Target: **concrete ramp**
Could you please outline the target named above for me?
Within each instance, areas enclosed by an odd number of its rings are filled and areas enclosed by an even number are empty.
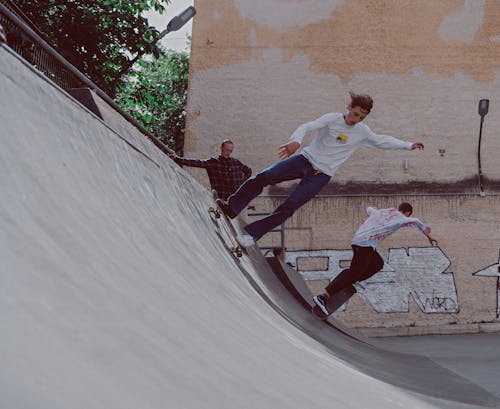
[[[498,401],[486,391],[423,357],[386,352],[313,318],[303,304],[295,298],[274,273],[266,259],[254,250],[238,259],[228,252],[216,233],[208,209],[213,204],[211,195],[134,129],[124,125],[119,116],[102,109],[104,122],[30,67],[5,47],[0,45],[0,120],[1,126],[0,183],[0,407],[48,409],[251,408],[451,408],[498,407]]]

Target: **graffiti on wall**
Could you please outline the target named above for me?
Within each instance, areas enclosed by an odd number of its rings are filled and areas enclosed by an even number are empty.
[[[450,261],[439,247],[412,247],[410,248],[389,248],[387,259],[383,269],[373,276],[357,285],[358,295],[377,312],[381,313],[394,312],[408,312],[411,297],[424,313],[456,313],[460,310],[453,273],[445,271],[451,265]],[[323,269],[305,270],[298,269],[305,280],[333,280],[343,269],[347,268],[352,256],[352,250],[310,250],[305,251],[286,251],[284,260],[298,267],[302,259],[325,259],[326,263]]]
[[[497,263],[486,267],[472,274],[475,276],[492,277],[497,277],[497,281],[496,285],[497,291],[497,298],[496,317],[499,318],[500,316],[500,255]]]

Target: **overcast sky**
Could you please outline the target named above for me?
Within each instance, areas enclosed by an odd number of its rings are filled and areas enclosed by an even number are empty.
[[[148,18],[149,23],[153,26],[160,32],[164,30],[171,19],[182,12],[189,6],[193,6],[194,0],[171,0],[169,5],[165,6],[166,11],[161,15],[153,11],[154,12],[145,13],[144,17]],[[169,33],[161,40],[160,44],[167,49],[172,49],[178,51],[190,51],[187,42],[187,35],[191,35],[192,25],[192,19],[179,30]]]

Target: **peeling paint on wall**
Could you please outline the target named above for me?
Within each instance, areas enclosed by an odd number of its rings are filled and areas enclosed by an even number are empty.
[[[279,0],[255,0],[251,1],[245,0],[234,0],[235,6],[242,16],[251,20],[257,23],[279,31],[284,31],[309,25],[329,18],[336,8],[344,2],[344,0],[300,0],[292,2]]]
[[[446,41],[453,41],[467,43],[472,43],[476,34],[480,29],[483,23],[485,0],[465,0],[463,8],[457,13],[451,14],[445,17],[439,28],[439,33],[442,39]]]
[[[400,151],[377,151],[367,149],[357,152],[352,159],[343,164],[335,176],[337,183],[349,180],[388,183],[399,181],[418,180],[429,182],[455,182],[475,176],[477,172],[477,136],[479,120],[476,102],[466,95],[490,96],[492,109],[485,121],[483,132],[483,173],[491,179],[500,179],[500,169],[496,165],[496,156],[486,153],[500,149],[500,138],[493,138],[494,130],[500,128],[500,111],[494,110],[492,106],[500,106],[500,99],[495,99],[490,90],[500,89],[500,64],[498,73],[492,81],[479,83],[469,76],[457,74],[451,78],[444,78],[418,70],[404,75],[393,75],[381,73],[366,73],[357,75],[346,83],[335,73],[316,73],[312,71],[311,62],[305,54],[298,54],[287,62],[281,49],[273,47],[262,50],[262,56],[234,64],[199,71],[192,74],[190,80],[189,111],[199,113],[190,117],[185,153],[189,157],[208,157],[214,154],[222,139],[229,138],[235,141],[235,156],[257,171],[277,161],[276,149],[288,140],[292,132],[302,123],[316,118],[328,112],[343,112],[348,101],[348,90],[353,90],[370,93],[374,96],[374,109],[366,121],[373,131],[407,140],[420,140],[426,144],[426,150],[417,154]],[[445,147],[445,156],[439,155],[439,149]],[[367,162],[370,166],[358,166]]]

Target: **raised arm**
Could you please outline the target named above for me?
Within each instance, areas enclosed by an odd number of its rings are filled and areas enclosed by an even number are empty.
[[[169,155],[177,164],[186,166],[191,167],[207,168],[208,167],[209,159],[205,160],[192,159],[184,158],[178,156],[174,153],[169,154]]]

